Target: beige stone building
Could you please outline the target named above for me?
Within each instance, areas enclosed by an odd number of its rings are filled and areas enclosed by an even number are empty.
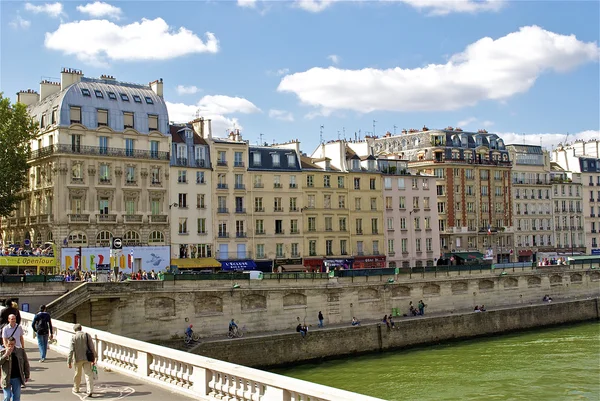
[[[513,224],[515,228],[515,243],[512,261],[523,262],[537,261],[537,252],[555,252],[554,230],[552,206],[552,188],[550,158],[550,154],[539,146],[531,145],[512,144],[507,146],[513,164],[512,173],[513,198],[514,206]]]
[[[60,82],[41,81],[39,93],[31,90],[18,92],[18,101],[27,105],[29,113],[39,124],[39,131],[33,143],[30,161],[30,183],[20,207],[11,218],[2,221],[4,242],[22,243],[29,238],[34,245],[53,240],[62,246],[107,246],[112,236],[123,236],[124,246],[143,245],[164,245],[170,242],[168,213],[169,195],[169,154],[168,115],[163,96],[163,83],[161,79],[144,86],[119,82],[113,77],[87,78],[78,70],[62,69]]]

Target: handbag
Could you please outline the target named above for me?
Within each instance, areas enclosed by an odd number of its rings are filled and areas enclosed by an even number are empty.
[[[95,360],[95,355],[89,345],[89,334],[86,333],[86,343],[87,347],[86,354],[86,358],[88,362],[94,362]]]

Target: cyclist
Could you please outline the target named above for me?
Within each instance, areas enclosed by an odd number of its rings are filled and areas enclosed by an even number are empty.
[[[193,332],[193,326],[191,323],[185,330],[185,335],[190,338],[192,338]]]
[[[229,324],[229,332],[233,334],[234,330],[237,331],[238,327],[233,318],[232,318]]]

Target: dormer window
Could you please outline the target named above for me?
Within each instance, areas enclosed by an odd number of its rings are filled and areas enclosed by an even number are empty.
[[[272,162],[274,167],[279,167],[280,165],[280,155],[276,153],[272,154]]]
[[[99,90],[94,90],[95,96],[98,98],[102,98],[104,97],[102,92]]]
[[[153,104],[153,101],[151,97],[146,96],[145,99],[146,103],[149,104]]]
[[[293,154],[288,154],[287,156],[288,166],[295,166],[295,158]]]
[[[142,103],[141,97],[137,95],[133,95],[134,102],[138,103]]]
[[[126,101],[129,102],[129,98],[128,95],[124,93],[120,93],[120,96],[122,101]]]
[[[82,95],[86,97],[91,97],[91,94],[89,89],[83,88],[82,90],[81,88]]]
[[[261,154],[258,152],[254,152],[253,155],[253,164],[256,166],[260,166],[261,164]]]
[[[355,159],[356,160],[352,160],[352,169],[357,170],[360,168],[359,164],[359,160]]]
[[[374,170],[375,168],[375,162],[373,160],[369,160],[368,163],[368,169],[370,170]]]
[[[113,100],[117,100],[116,94],[113,92],[107,92],[108,94],[109,99]]]

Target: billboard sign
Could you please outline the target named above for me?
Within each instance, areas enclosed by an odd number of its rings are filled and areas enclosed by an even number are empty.
[[[61,248],[61,269],[74,269],[76,265],[81,265],[83,271],[95,271],[97,265],[104,265],[117,266],[121,270],[125,270],[129,268],[128,257],[130,257],[135,261],[140,261],[136,265],[144,271],[148,272],[152,270],[159,272],[169,268],[170,262],[170,246],[138,246],[134,247],[124,246],[119,254],[111,259],[111,249],[108,247],[81,247],[81,263],[78,263],[79,257],[79,252],[78,248]]]

